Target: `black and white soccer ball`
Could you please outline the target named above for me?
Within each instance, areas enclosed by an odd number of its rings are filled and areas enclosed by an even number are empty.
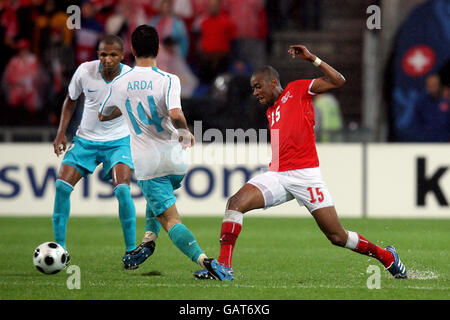
[[[56,274],[67,266],[70,260],[69,253],[60,245],[54,242],[46,242],[39,245],[35,250],[33,256],[33,262],[36,268],[41,272],[45,274]]]

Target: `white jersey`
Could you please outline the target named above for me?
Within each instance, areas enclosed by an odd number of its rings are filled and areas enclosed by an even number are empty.
[[[82,119],[76,134],[78,136],[89,140],[98,141],[110,141],[122,138],[129,135],[129,130],[122,116],[110,121],[101,122],[98,118],[98,112],[100,104],[108,93],[112,81],[108,82],[104,79],[101,70],[101,64],[99,60],[82,63],[77,69],[71,80],[68,90],[70,99],[77,100],[83,92],[85,97]],[[119,75],[123,74],[131,69],[129,66],[121,64]]]
[[[169,110],[181,107],[180,93],[181,89],[179,78],[175,75],[162,71],[156,67],[135,67],[114,80],[100,110],[102,114],[109,115],[115,106],[119,108],[126,120],[130,129],[130,143],[135,173],[138,180],[145,180],[173,174],[178,175],[185,174],[188,167],[187,156],[178,139],[178,131],[173,125],[169,117]]]

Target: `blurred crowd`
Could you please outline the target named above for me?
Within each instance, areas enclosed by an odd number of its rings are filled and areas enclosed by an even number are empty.
[[[0,104],[0,125],[57,125],[62,104],[73,72],[81,62],[97,59],[96,52],[99,39],[106,34],[116,34],[123,39],[126,52],[125,64],[134,65],[130,50],[130,36],[135,27],[141,24],[148,24],[158,28],[161,44],[157,63],[160,69],[179,75],[182,86],[182,98],[186,100],[187,107],[192,109],[199,100],[205,97],[226,100],[226,104],[248,107],[249,92],[248,78],[253,68],[266,63],[270,47],[270,32],[290,26],[293,9],[297,12],[299,1],[289,0],[99,0],[86,1],[45,0],[5,0],[0,3],[0,43],[2,55],[0,62],[1,85]],[[305,28],[318,28],[317,5],[308,5],[319,1],[300,1],[311,7],[312,20],[305,16]],[[73,16],[78,11],[68,10],[70,5],[76,5],[79,9],[79,17]],[[67,28],[80,18],[80,28]],[[192,111],[192,116],[205,115],[204,111]],[[210,110],[220,106],[207,106],[211,115],[218,110]],[[224,123],[216,114],[216,122]]]
[[[410,128],[407,132],[409,142],[450,142],[450,60],[438,72],[429,74],[425,79],[425,92],[420,95],[413,106],[413,113]]]
[[[0,114],[0,126],[57,126],[69,83],[76,68],[83,62],[97,59],[98,42],[106,34],[114,34],[123,38],[126,55],[123,64],[134,65],[130,40],[132,31],[140,24],[148,24],[157,28],[160,36],[160,50],[157,60],[158,68],[180,76],[183,108],[189,123],[201,120],[203,131],[213,127],[224,132],[228,129],[267,128],[267,121],[264,112],[252,96],[249,84],[250,76],[254,68],[270,62],[273,34],[278,31],[300,30],[322,30],[324,10],[322,0],[80,0],[2,0],[0,4]],[[450,125],[448,72],[448,64],[442,71],[436,70],[427,75],[420,87],[410,89],[423,94],[411,103],[406,103],[407,109],[408,123],[391,141],[450,141]],[[316,130],[318,141],[345,141],[346,137],[341,136],[346,127],[339,101],[331,94],[315,97],[316,119]],[[71,125],[74,131],[82,114],[82,99]],[[402,119],[389,121],[392,128],[396,128],[396,121],[403,124]],[[450,26],[445,25],[444,34],[448,34]],[[440,0],[430,0],[430,3],[440,3]]]

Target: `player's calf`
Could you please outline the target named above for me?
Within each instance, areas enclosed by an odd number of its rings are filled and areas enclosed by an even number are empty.
[[[346,245],[347,239],[347,235],[345,232],[344,234],[340,233],[332,233],[330,234],[326,234],[327,237],[330,242],[334,245],[338,246],[343,247]]]
[[[372,243],[356,232],[348,231],[348,239],[345,247],[361,254],[373,257],[380,261],[386,269],[390,271],[393,276],[397,278],[401,277],[404,278],[406,277],[406,269],[399,259],[394,247],[389,246],[385,250],[377,245]]]

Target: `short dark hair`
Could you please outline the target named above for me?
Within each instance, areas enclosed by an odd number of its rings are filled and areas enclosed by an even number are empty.
[[[137,57],[142,57],[147,58],[149,57],[156,58],[159,48],[159,38],[157,30],[153,27],[148,25],[139,25],[133,32],[131,37],[132,42],[132,46],[135,52]]]
[[[110,45],[114,44],[118,44],[120,48],[120,49],[122,52],[124,48],[122,39],[119,37],[113,34],[108,34],[101,38],[99,45],[99,47],[101,43],[110,44]]]
[[[277,70],[271,66],[267,65],[259,67],[253,72],[253,75],[259,74],[263,74],[266,81],[269,81],[273,79],[276,79],[278,83],[280,82],[280,78],[279,74]]]

